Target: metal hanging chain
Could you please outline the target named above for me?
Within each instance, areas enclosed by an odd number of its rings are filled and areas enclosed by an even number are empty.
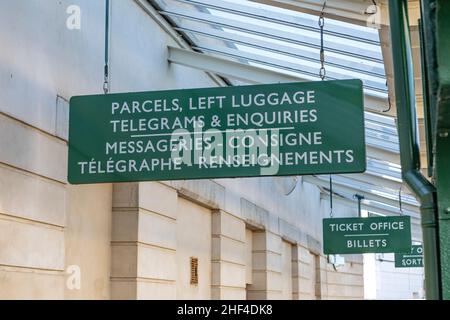
[[[105,8],[105,49],[104,56],[105,54],[104,67],[104,77],[103,90],[105,94],[109,93],[109,43],[110,31],[109,33],[110,25],[110,0],[106,0]]]
[[[324,23],[325,25],[324,13],[326,6],[327,1],[324,1],[318,24],[320,29],[320,62],[321,66],[320,68],[319,75],[322,81],[325,80],[326,74],[325,65],[325,61],[324,40]]]
[[[330,218],[333,218],[333,188],[332,179],[332,175],[330,175],[329,180],[330,199]]]

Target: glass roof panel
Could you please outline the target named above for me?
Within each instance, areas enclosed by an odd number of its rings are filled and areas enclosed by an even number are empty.
[[[194,34],[199,35],[194,42],[198,50],[204,52],[212,52],[230,57],[242,54],[242,59],[255,63],[260,63],[262,56],[271,61],[268,65],[284,70],[297,72],[302,76],[306,74],[318,77],[320,40],[317,17],[310,15],[272,7],[247,1],[238,1],[223,0],[217,1],[195,0],[167,0],[158,2],[163,4],[163,14],[174,20],[180,32],[189,32],[190,36]],[[353,25],[333,20],[327,19],[327,26],[324,41],[328,73],[328,79],[341,79],[357,77],[363,80],[367,90],[380,93],[386,96],[387,89],[383,61],[377,32],[372,29]],[[222,40],[222,46],[218,42],[214,48],[207,45],[207,37]],[[231,52],[222,47],[234,47],[238,52],[229,53]],[[255,58],[252,54],[260,56]]]
[[[160,13],[173,23],[175,29],[187,38],[196,52],[228,59],[268,70],[274,71],[312,81],[319,80],[320,56],[320,36],[317,16],[307,14],[245,0],[148,0],[161,9]],[[326,18],[324,29],[325,65],[327,72],[327,79],[338,79],[357,78],[363,81],[365,94],[385,99],[388,97],[385,71],[378,30],[366,27]],[[387,153],[399,155],[399,146],[396,125],[393,118],[365,111],[366,133],[366,141],[367,145]],[[401,183],[401,170],[399,165],[391,163],[379,157],[375,158],[368,151],[367,174]],[[379,185],[364,184],[360,181],[345,178],[344,182],[372,193],[392,198],[392,190]],[[232,85],[246,84],[243,80],[228,79]],[[415,199],[405,194],[405,201],[416,205]]]

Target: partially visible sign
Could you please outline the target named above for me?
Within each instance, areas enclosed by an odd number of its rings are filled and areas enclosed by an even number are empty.
[[[358,80],[331,81],[295,83],[161,91],[83,96],[73,97],[70,101],[68,180],[74,184],[112,182],[265,176],[364,172],[366,167],[363,97],[362,81]]]
[[[411,246],[411,229],[409,216],[398,216],[394,217],[381,217],[359,218],[328,218],[323,220],[323,236],[324,254],[347,254],[370,253],[406,253],[410,252]]]
[[[412,245],[411,250],[409,253],[405,254],[396,253],[395,256],[395,267],[398,268],[414,268],[423,267],[423,249],[422,245]]]

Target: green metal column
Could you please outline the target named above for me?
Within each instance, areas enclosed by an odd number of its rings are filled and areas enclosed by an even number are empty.
[[[436,47],[438,84],[437,105],[437,119],[435,145],[435,178],[437,190],[438,202],[439,240],[441,271],[442,299],[450,299],[450,35],[450,1],[446,0],[436,0]]]
[[[428,67],[426,63],[428,53],[426,49],[426,44],[425,40],[426,38],[424,29],[422,21],[419,18],[419,31],[420,39],[421,47],[420,45],[421,59],[422,89],[424,116],[425,135],[426,143],[427,165],[428,166],[427,171],[428,177],[432,177],[433,173],[434,173],[433,168],[434,163],[433,154],[433,133],[431,111],[431,97],[429,84],[429,80]],[[421,9],[421,16],[423,19],[423,14]]]
[[[403,180],[415,194],[421,204],[421,218],[423,234],[425,278],[426,299],[440,299],[440,277],[439,258],[437,244],[436,198],[435,187],[420,173],[420,162],[419,145],[417,131],[417,123],[414,84],[413,66],[407,9],[407,0],[390,0],[389,5],[392,50],[393,56],[395,89],[399,139]]]
[[[440,260],[441,274],[442,298],[445,299],[450,300],[450,138],[448,135],[450,128],[438,127],[438,136],[436,142],[436,151],[435,155],[436,167],[436,181],[438,201],[439,237]],[[446,107],[448,112],[450,106],[447,100]],[[450,117],[450,115],[447,115],[447,121]]]

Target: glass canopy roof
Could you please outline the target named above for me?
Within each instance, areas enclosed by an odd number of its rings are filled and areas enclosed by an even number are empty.
[[[319,56],[320,44],[318,17],[243,0],[153,0],[161,8],[160,12],[172,22],[177,30],[192,41],[194,50],[214,55],[225,56],[234,60],[271,69],[302,77],[308,80],[318,80],[320,64]],[[387,90],[383,59],[377,29],[357,26],[335,20],[326,19],[324,30],[324,46],[326,54],[327,79],[336,79],[359,78],[363,80],[366,93],[387,98]]]
[[[320,58],[320,32],[317,16],[245,0],[148,0],[191,45],[192,50],[205,55],[223,58],[236,62],[297,77],[304,80],[319,80]],[[357,78],[363,81],[365,95],[382,100],[389,106],[385,71],[378,30],[373,28],[348,23],[326,18],[324,28],[324,40],[326,75],[326,80]],[[377,113],[366,111],[365,116],[368,169],[363,178],[356,175],[337,177],[336,181],[346,186],[394,201],[399,201],[399,190],[402,185],[399,161],[399,147],[397,131],[394,118]],[[404,187],[401,200],[413,208],[419,205]],[[242,79],[237,80],[230,77],[225,80],[232,85],[246,84]]]

